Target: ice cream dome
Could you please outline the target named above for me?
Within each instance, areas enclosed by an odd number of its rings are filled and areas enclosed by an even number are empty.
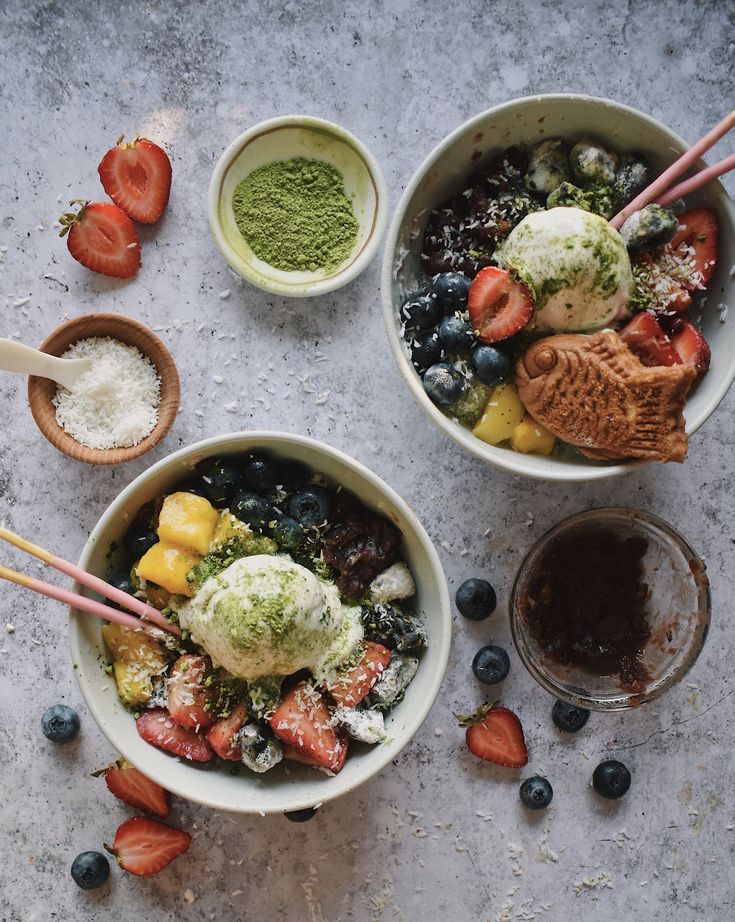
[[[359,608],[343,605],[336,587],[284,555],[279,556],[260,554],[239,559],[204,583],[194,597],[180,604],[178,611],[181,626],[190,632],[194,641],[206,651],[215,663],[234,675],[249,680],[268,675],[288,675],[302,669],[309,669],[318,679],[349,657],[363,636]]]
[[[528,214],[512,231],[498,254],[500,262],[531,288],[536,305],[535,324],[538,330],[587,332],[602,329],[624,312],[633,286],[631,267],[626,248],[619,234],[602,217],[578,208],[557,207]]]

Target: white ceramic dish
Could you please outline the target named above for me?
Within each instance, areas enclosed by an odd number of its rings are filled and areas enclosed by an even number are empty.
[[[515,473],[546,480],[575,481],[603,479],[629,472],[648,462],[604,463],[520,454],[507,448],[489,446],[443,414],[425,394],[420,378],[411,364],[400,330],[398,309],[405,295],[424,279],[419,260],[423,232],[430,210],[462,188],[463,181],[484,159],[512,145],[532,145],[547,137],[592,135],[619,151],[640,151],[658,174],[689,147],[685,142],[654,118],[611,100],[577,95],[546,95],[513,100],[483,112],[459,127],[434,149],[416,171],[402,197],[388,233],[383,265],[382,288],[384,318],[392,353],[414,398],[438,428],[483,461]],[[701,324],[712,351],[712,367],[689,398],[685,412],[688,434],[694,433],[718,407],[735,377],[735,319],[722,324],[717,304],[728,305],[731,319],[735,314],[735,280],[730,271],[735,262],[735,207],[720,182],[714,182],[686,199],[689,207],[705,205],[715,210],[720,220],[719,258],[716,271],[708,287],[708,299]]]
[[[320,295],[342,287],[358,276],[367,266],[375,255],[382,239],[387,221],[387,188],[379,164],[362,142],[337,124],[321,119],[304,116],[286,116],[262,122],[242,134],[225,150],[216,166],[209,184],[208,209],[210,227],[217,245],[232,268],[252,284],[266,291],[289,297],[306,297]],[[276,269],[256,256],[238,230],[231,202],[235,187],[253,171],[273,161],[286,160],[301,157],[324,161],[336,167],[343,176],[346,194],[353,201],[353,208],[359,227],[355,244],[349,257],[336,269],[311,272],[287,272]]]
[[[125,488],[102,515],[84,547],[79,564],[85,570],[103,576],[109,573],[108,553],[113,542],[119,542],[139,507],[185,478],[195,464],[207,457],[236,455],[256,446],[277,456],[297,459],[353,492],[370,507],[390,517],[403,532],[403,550],[417,584],[417,606],[425,618],[430,643],[403,701],[385,718],[390,741],[372,748],[355,746],[342,771],[332,778],[306,766],[290,765],[286,775],[281,766],[262,776],[244,772],[234,777],[225,769],[198,768],[152,747],[138,736],[133,718],[122,706],[114,682],[101,668],[107,660],[98,619],[72,609],[70,619],[70,640],[72,657],[83,696],[95,720],[114,748],[144,773],[178,796],[222,810],[247,813],[270,813],[302,809],[335,799],[370,779],[395,758],[419,729],[436,698],[446,667],[450,647],[451,617],[448,589],[439,558],[425,530],[406,503],[391,488],[368,469],[340,451],[304,436],[269,432],[249,432],[220,436],[196,443],[156,463]]]

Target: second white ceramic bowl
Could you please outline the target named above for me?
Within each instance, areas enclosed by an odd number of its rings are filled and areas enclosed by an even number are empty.
[[[114,748],[142,772],[178,796],[222,810],[246,813],[270,813],[299,810],[329,801],[358,787],[390,763],[418,731],[433,705],[447,665],[451,632],[450,602],[446,581],[436,549],[411,509],[384,481],[346,454],[310,438],[283,433],[257,432],[227,434],[201,441],[156,463],[125,488],[102,515],[85,545],[79,563],[84,570],[102,576],[109,575],[111,546],[119,543],[139,507],[166,492],[192,472],[192,468],[205,457],[230,457],[257,448],[270,452],[273,456],[297,460],[358,496],[369,507],[392,519],[403,533],[403,551],[417,585],[416,605],[425,621],[430,643],[421,660],[419,669],[404,698],[385,718],[389,741],[373,747],[355,747],[341,772],[334,778],[302,765],[279,766],[263,776],[244,771],[235,777],[225,769],[198,768],[154,748],[139,737],[133,717],[120,702],[114,682],[102,669],[108,657],[103,646],[100,620],[72,609],[70,619],[70,644],[80,688],[93,717]]]
[[[598,463],[579,457],[572,460],[554,456],[524,455],[507,448],[490,446],[442,413],[427,396],[400,333],[399,308],[407,293],[426,282],[419,261],[424,227],[432,209],[463,188],[462,183],[488,157],[512,145],[532,146],[545,138],[559,136],[570,138],[591,135],[619,151],[638,151],[648,159],[657,175],[685,151],[689,145],[657,120],[634,109],[606,99],[564,94],[521,98],[494,107],[464,123],[437,146],[417,169],[402,197],[388,233],[383,264],[382,291],[384,318],[392,353],[413,397],[436,426],[481,460],[514,473],[547,480],[580,481],[613,477],[633,470],[648,462]],[[687,432],[691,435],[705,422],[723,399],[735,377],[735,321],[722,322],[718,304],[728,306],[731,318],[735,313],[735,279],[730,271],[735,262],[735,207],[720,182],[714,182],[686,199],[688,207],[708,206],[717,213],[720,223],[719,256],[716,270],[708,286],[708,298],[700,324],[712,350],[712,366],[688,400],[685,412]]]

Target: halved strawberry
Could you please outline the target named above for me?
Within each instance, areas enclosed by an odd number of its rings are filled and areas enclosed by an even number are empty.
[[[133,817],[123,823],[117,830],[112,847],[105,845],[106,849],[115,856],[120,866],[125,870],[135,875],[147,877],[157,874],[175,858],[187,850],[191,842],[191,837],[188,833],[153,819],[142,817]]]
[[[105,781],[109,790],[119,799],[131,806],[158,817],[165,818],[171,814],[171,794],[155,782],[148,778],[126,760],[121,757],[104,771]]]
[[[114,147],[106,153],[99,165],[98,170],[103,187],[113,201],[135,220],[146,224],[156,222],[164,212],[169,199],[172,174],[171,164],[167,154],[162,148],[146,138],[137,138],[132,142],[124,144],[122,134]]]
[[[694,208],[678,216],[678,222],[681,228],[671,242],[670,246],[675,251],[683,251],[691,249],[693,253],[692,257],[702,285],[706,285],[712,276],[717,262],[719,225],[716,214],[708,208]],[[685,286],[692,290],[697,286],[693,284]]]
[[[681,360],[671,341],[655,318],[645,310],[634,316],[619,333],[620,338],[637,356],[644,365],[652,366],[680,364]]]
[[[194,730],[180,726],[172,718],[168,711],[162,708],[158,708],[145,711],[136,719],[136,725],[139,735],[147,742],[163,750],[174,754],[190,761],[205,762],[211,760],[213,753],[211,746],[207,740]]]
[[[313,686],[305,682],[300,682],[285,693],[279,705],[269,720],[272,731],[281,741],[292,746],[320,767],[326,768],[336,774],[344,763],[348,741],[337,734],[332,724],[332,718],[324,696]]]
[[[692,365],[696,368],[699,377],[703,376],[709,368],[711,359],[711,350],[701,331],[691,323],[687,321],[679,332],[675,333],[671,339],[671,344],[679,356],[682,363]]]
[[[364,653],[359,663],[333,684],[328,686],[328,690],[331,696],[338,705],[349,707],[354,707],[365,698],[390,662],[391,654],[389,650],[380,644],[367,641],[364,645]]]
[[[515,713],[504,707],[486,704],[480,707],[475,714],[464,716],[457,715],[461,726],[466,726],[466,743],[470,751],[476,756],[499,765],[516,768],[525,766],[528,761],[528,753],[520,720]]]
[[[113,277],[127,278],[136,274],[141,264],[141,248],[135,227],[127,214],[115,204],[96,202],[83,202],[76,200],[82,207],[78,213],[67,213],[58,218],[62,228],[59,236],[67,235],[67,246],[72,256],[85,267],[93,271]]]
[[[532,317],[534,306],[531,294],[527,286],[515,279],[505,270],[491,266],[481,269],[471,284],[468,297],[468,309],[471,323],[481,341],[488,343],[494,343],[505,339],[518,332],[526,326]]]
[[[212,664],[210,658],[191,654],[185,654],[176,659],[167,683],[167,704],[170,715],[179,725],[186,727],[206,727],[215,722],[217,716],[210,710],[213,698],[212,689],[204,683],[212,673]]]
[[[321,764],[305,755],[293,746],[286,744],[283,747],[283,755],[286,760],[308,765],[317,768],[322,768]],[[340,751],[340,758],[331,770],[332,774],[337,774],[343,766],[347,756],[348,748],[345,738],[345,744]]]
[[[242,753],[240,748],[233,744],[233,738],[248,720],[248,708],[245,703],[241,703],[234,707],[230,716],[219,720],[206,731],[206,737],[215,753],[221,758],[227,760],[240,761]]]

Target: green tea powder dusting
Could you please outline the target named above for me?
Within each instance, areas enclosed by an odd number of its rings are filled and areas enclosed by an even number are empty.
[[[345,193],[343,178],[339,171],[331,165],[322,161],[294,158],[289,160],[273,162],[257,169],[238,184],[233,195],[232,205],[238,229],[256,255],[275,268],[285,271],[314,271],[335,268],[348,258],[353,248],[359,226],[350,201]]]

